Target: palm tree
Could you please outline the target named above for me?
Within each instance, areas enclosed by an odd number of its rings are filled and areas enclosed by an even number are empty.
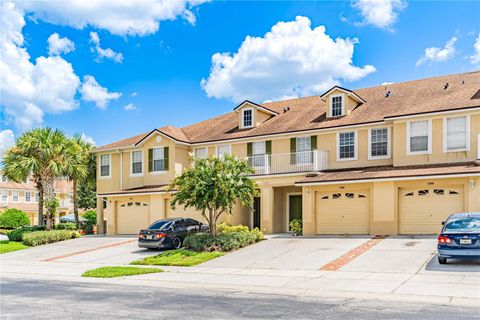
[[[67,161],[67,139],[63,132],[57,129],[47,128],[40,128],[23,133],[17,140],[15,145],[6,151],[3,160],[3,173],[10,179],[14,181],[19,182],[32,175],[39,195],[39,205],[38,212],[39,224],[43,224],[43,208],[45,205],[46,210],[47,224],[47,228],[51,230],[55,207],[54,205],[55,201],[54,183],[56,178],[61,176],[66,171]]]

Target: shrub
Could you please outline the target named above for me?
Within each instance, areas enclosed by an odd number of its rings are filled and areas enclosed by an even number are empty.
[[[82,215],[85,219],[89,220],[85,222],[83,228],[86,234],[92,234],[93,232],[93,230],[96,224],[96,211],[94,210],[88,210]]]
[[[45,230],[45,226],[24,226],[19,228],[18,228],[8,233],[8,237],[10,241],[15,241],[19,242],[22,241],[22,238],[25,233],[27,233],[35,231],[40,231]]]
[[[80,237],[80,235],[77,231],[67,230],[53,230],[51,231],[36,231],[27,233],[23,235],[23,244],[30,246],[35,246],[62,241],[74,238]]]
[[[290,229],[296,237],[302,235],[303,230],[302,225],[302,220],[298,219],[293,219],[289,224]]]
[[[235,226],[231,227],[221,224],[220,226],[221,232],[216,236],[206,233],[199,233],[188,236],[184,242],[184,246],[195,251],[221,251],[225,252],[235,250],[257,242],[264,239],[263,235],[257,228],[249,231],[248,227],[242,226]]]
[[[13,208],[9,209],[6,209],[0,216],[0,227],[3,228],[12,229],[28,225],[30,224],[30,221],[27,214],[24,212],[20,210]]]
[[[250,229],[246,226],[240,225],[232,226],[226,224],[226,223],[222,223],[218,225],[217,224],[217,229],[218,233],[231,232],[245,231],[248,232],[249,230]]]
[[[54,229],[57,230],[78,230],[78,229],[75,223],[69,222],[65,222],[67,223],[60,223],[55,225]]]

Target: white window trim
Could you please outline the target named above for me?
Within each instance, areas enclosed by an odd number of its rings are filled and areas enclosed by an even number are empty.
[[[27,203],[31,203],[32,201],[32,192],[28,191],[25,191],[24,194],[24,202]],[[30,198],[29,202],[28,200],[27,202],[27,193],[29,194]]]
[[[112,166],[112,159],[111,154],[100,154],[98,158],[99,159],[98,170],[98,178],[101,179],[109,179],[111,178]],[[109,175],[107,176],[101,176],[101,157],[105,155],[108,155],[109,159]]]
[[[19,203],[20,201],[20,195],[19,191],[12,191],[12,203]],[[14,193],[16,192],[18,196],[16,202],[15,200]]]
[[[254,108],[252,108],[248,107],[250,108],[243,108],[241,111],[241,128],[250,128],[254,127],[255,120],[254,119]],[[252,125],[248,126],[244,126],[244,112],[248,110],[251,110],[252,120]]]
[[[203,149],[205,149],[206,153],[206,158],[208,158],[208,147],[197,147],[193,149],[193,156],[196,160],[196,150]],[[198,158],[198,159],[202,159],[203,158]]]
[[[356,130],[352,131],[347,131],[337,132],[336,137],[336,161],[342,161],[340,162],[347,161],[353,161],[358,160],[358,135]],[[352,158],[340,158],[340,142],[339,138],[341,133],[348,133],[353,131],[354,135],[354,157]]]
[[[215,146],[215,153],[217,157],[219,157],[218,150],[219,147],[222,146],[222,147],[224,146],[228,147],[228,153],[231,157],[232,153],[232,145],[230,144],[223,144],[221,145],[219,145]]]
[[[391,128],[389,127],[380,127],[378,128],[370,128],[368,131],[368,160],[373,160],[390,159],[391,157]],[[371,146],[372,142],[371,137],[371,131],[373,130],[377,130],[379,129],[387,129],[387,155],[385,156],[372,156],[371,153]]]
[[[431,154],[432,152],[432,121],[433,120],[430,119],[426,120],[419,120],[411,121],[407,122],[407,130],[406,134],[407,138],[406,145],[406,151],[407,155],[416,155]],[[413,122],[420,122],[423,121],[427,121],[428,123],[428,147],[426,151],[410,151],[410,124]]]
[[[131,150],[130,153],[130,177],[140,177],[144,175],[144,152],[141,148],[141,150]],[[133,173],[133,152],[137,152],[139,151],[141,152],[141,156],[142,162],[141,160],[142,166],[142,172],[140,173]]]
[[[444,117],[443,120],[443,152],[446,153],[455,152],[470,151],[470,138],[471,134],[470,119],[470,115],[466,115],[462,116],[456,116]],[[466,120],[466,148],[448,149],[447,146],[447,120],[451,118],[460,118],[465,116]]]
[[[344,116],[345,114],[345,95],[343,94],[336,94],[330,96],[329,112],[329,116],[334,118]],[[340,97],[342,98],[341,109],[341,115],[337,116],[333,116],[333,98],[335,97]]]
[[[0,195],[0,200],[3,201],[3,192],[6,192],[6,198],[5,203],[8,203],[9,201],[9,191],[7,190],[1,190]]]
[[[169,171],[167,170],[154,170],[154,164],[152,163],[152,172],[150,172],[150,175],[158,175],[165,174]],[[153,150],[158,149],[163,149],[164,154],[164,158],[162,159],[165,159],[165,146],[159,146],[161,147],[156,147],[152,148]],[[154,162],[155,160],[156,159],[152,159],[152,162]],[[152,151],[153,153],[154,155],[154,151]]]

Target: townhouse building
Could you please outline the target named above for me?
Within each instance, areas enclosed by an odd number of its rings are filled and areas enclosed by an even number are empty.
[[[302,219],[305,235],[328,234],[436,234],[441,227],[441,223],[451,212],[480,211],[480,72],[470,72],[353,90],[336,86],[321,95],[283,101],[264,103],[245,101],[226,114],[181,128],[165,126],[98,148],[97,211],[99,222],[106,220],[106,234],[133,234],[158,219],[182,216],[204,220],[199,213],[189,209],[170,209],[171,193],[167,192],[167,186],[173,177],[191,166],[191,158],[230,154],[248,162],[256,172],[250,176],[259,184],[260,196],[255,199],[253,209],[237,205],[232,215],[223,216],[224,221],[231,224],[242,224],[260,228],[267,233],[287,232],[289,220]]]

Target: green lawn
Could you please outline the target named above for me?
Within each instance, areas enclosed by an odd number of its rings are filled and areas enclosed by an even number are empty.
[[[87,271],[81,275],[83,277],[87,277],[108,278],[119,277],[137,275],[163,272],[163,270],[156,268],[144,268],[125,266],[113,266],[111,267],[102,267],[95,269]]]
[[[207,261],[218,257],[223,255],[225,253],[217,252],[196,252],[183,249],[174,250],[163,252],[159,254],[154,256],[148,257],[144,259],[131,262],[132,265],[152,265],[175,266],[194,266]]]
[[[20,242],[9,241],[7,240],[2,240],[4,241],[0,241],[0,254],[24,249],[29,248],[29,247],[25,245]]]

